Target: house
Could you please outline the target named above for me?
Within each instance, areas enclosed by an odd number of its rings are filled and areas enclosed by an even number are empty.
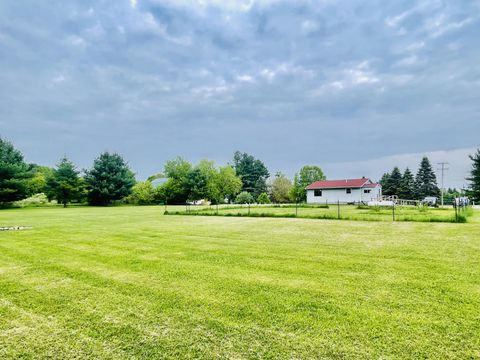
[[[358,179],[332,180],[324,180],[315,182],[306,187],[307,195],[307,203],[334,203],[338,202],[343,203],[367,203],[370,201],[380,200],[382,195],[381,185],[363,177]]]

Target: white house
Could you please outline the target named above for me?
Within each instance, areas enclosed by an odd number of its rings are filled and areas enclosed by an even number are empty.
[[[367,178],[361,178],[359,179],[329,180],[317,181],[306,187],[307,193],[307,203],[334,203],[338,202],[343,203],[367,203],[371,201],[377,201],[381,199],[382,193],[381,185],[373,182]]]

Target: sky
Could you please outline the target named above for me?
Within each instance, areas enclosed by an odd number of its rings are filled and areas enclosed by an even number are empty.
[[[361,0],[340,1],[326,0],[80,0],[60,1],[17,0],[0,2],[0,136],[8,139],[23,152],[27,161],[52,166],[65,154],[81,169],[88,168],[102,151],[121,153],[141,180],[162,170],[165,160],[180,156],[194,162],[208,157],[220,164],[231,163],[234,151],[248,152],[265,162],[272,175],[279,171],[291,176],[303,165],[320,165],[329,179],[367,176],[375,180],[396,165],[416,170],[422,156],[429,155],[435,168],[442,160],[450,163],[445,174],[445,186],[463,187],[470,167],[469,157],[480,144],[480,0],[450,0],[405,1]]]

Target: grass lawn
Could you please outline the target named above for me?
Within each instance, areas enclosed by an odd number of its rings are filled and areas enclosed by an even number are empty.
[[[480,358],[480,211],[476,211],[467,224],[396,222],[376,222],[267,218],[163,216],[163,207],[78,208],[17,209],[0,211],[0,226],[33,225],[33,230],[0,232],[0,359],[21,358],[201,358],[334,358],[357,359]]]
[[[218,209],[214,206],[208,207],[209,206],[172,207],[168,207],[169,214],[194,215],[247,216],[274,217],[288,217],[330,219],[336,219],[370,221],[393,221],[393,215],[396,221],[439,222],[457,222],[455,209],[451,207],[437,208],[407,206],[385,207],[346,205],[341,205],[331,204],[326,207],[319,205],[302,205],[297,207],[293,204],[287,205],[222,205]],[[473,212],[470,208],[464,211],[459,209],[458,214],[465,219]]]

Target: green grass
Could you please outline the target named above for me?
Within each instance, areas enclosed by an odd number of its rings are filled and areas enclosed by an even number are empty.
[[[217,212],[217,207],[195,206],[191,206],[187,209],[184,207],[168,207],[167,215],[193,215],[216,216],[261,217],[276,217],[289,218],[294,217],[312,219],[334,219],[368,221],[393,221],[393,209],[390,207],[376,207],[345,205],[310,205],[304,204],[297,206],[290,204],[286,205],[224,205],[219,207]],[[454,208],[435,208],[403,206],[397,206],[395,209],[395,221],[436,222],[459,222],[464,223],[471,214],[471,209],[463,210],[456,215]]]
[[[356,359],[480,358],[480,213],[476,210],[467,224],[435,223],[341,221],[276,218],[162,216],[164,207],[134,207],[79,208],[58,208],[5,210],[0,212],[0,226],[33,226],[33,230],[0,232],[0,359],[35,358],[147,359],[168,358],[317,358]]]

